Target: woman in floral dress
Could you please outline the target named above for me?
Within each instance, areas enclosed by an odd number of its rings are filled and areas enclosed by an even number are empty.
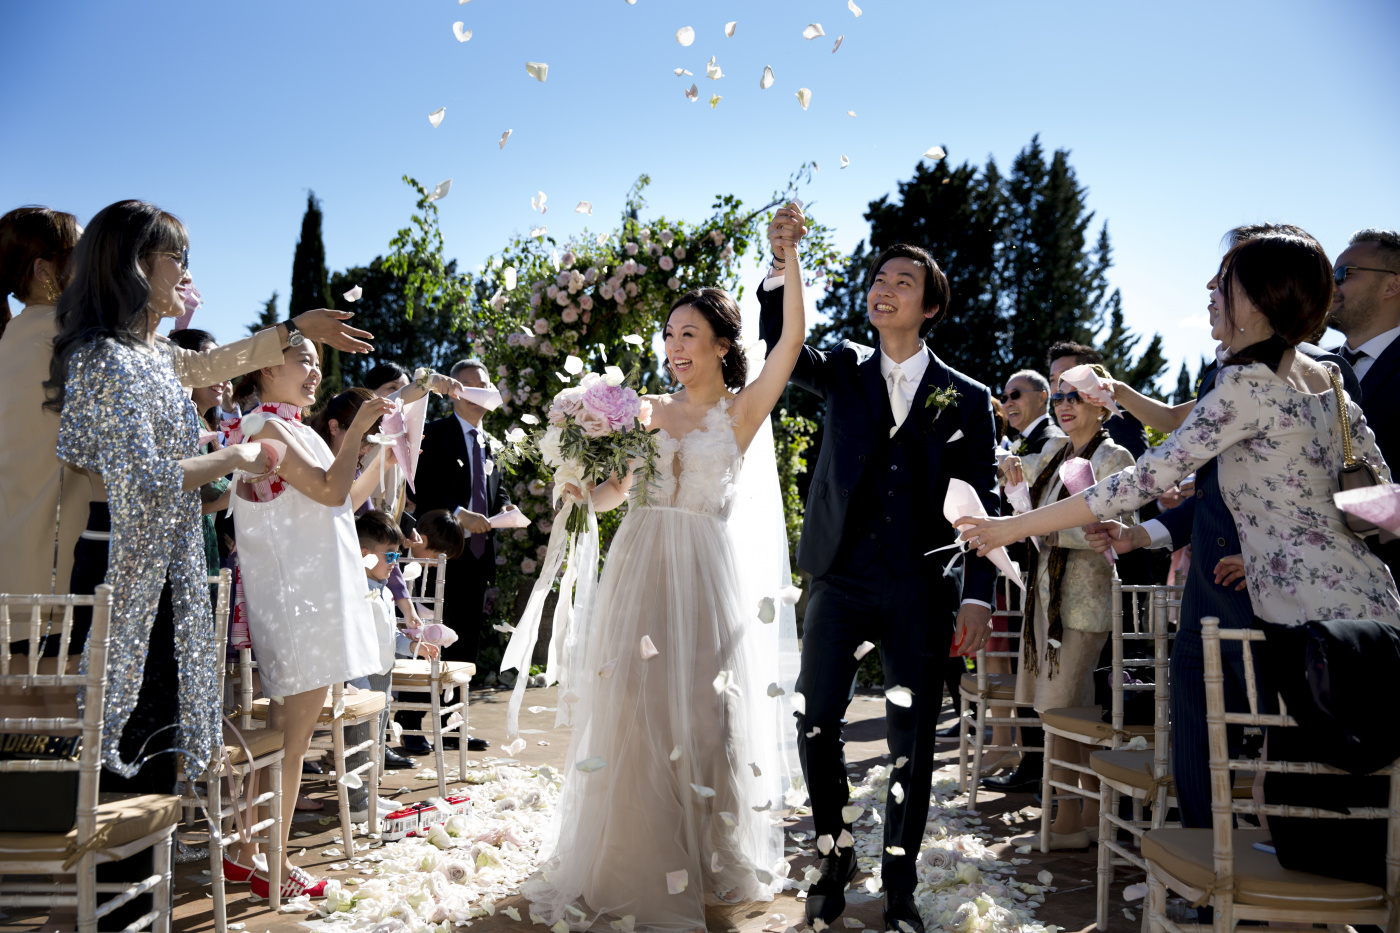
[[[1242,243],[1226,254],[1212,299],[1223,309],[1235,339],[1215,385],[1168,440],[1144,454],[1134,467],[1111,476],[1079,495],[1013,518],[959,519],[972,526],[962,536],[977,543],[980,553],[1019,539],[1120,516],[1146,503],[1214,457],[1218,464],[1221,492],[1239,530],[1249,594],[1257,617],[1276,623],[1369,618],[1400,626],[1400,595],[1387,568],[1348,527],[1333,500],[1344,455],[1339,403],[1347,405],[1354,454],[1370,461],[1386,483],[1392,478],[1359,406],[1332,384],[1334,368],[1297,354],[1293,347],[1321,327],[1332,298],[1331,262],[1316,243],[1296,236],[1274,235]]]

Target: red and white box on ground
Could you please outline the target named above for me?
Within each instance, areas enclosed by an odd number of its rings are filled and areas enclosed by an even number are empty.
[[[467,814],[471,807],[470,798],[465,795],[450,795],[443,800],[449,807],[445,810],[427,802],[410,804],[381,818],[381,831],[383,840],[390,841],[426,834],[435,825],[445,824],[452,816]]]

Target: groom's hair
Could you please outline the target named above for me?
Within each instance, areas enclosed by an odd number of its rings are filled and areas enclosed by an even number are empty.
[[[923,297],[923,307],[925,311],[936,308],[938,313],[925,319],[919,331],[921,337],[925,337],[946,313],[950,297],[950,290],[947,278],[929,252],[920,247],[909,244],[898,243],[883,250],[870,265],[865,284],[867,294],[873,285],[876,275],[887,261],[898,258],[907,258],[923,268],[925,273]]]

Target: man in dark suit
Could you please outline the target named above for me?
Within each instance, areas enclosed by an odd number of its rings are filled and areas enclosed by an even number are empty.
[[[1011,447],[1018,455],[1039,453],[1050,439],[1067,437],[1065,432],[1056,424],[1049,411],[1050,384],[1044,376],[1033,370],[1023,370],[1013,374],[1006,380],[1001,400],[1008,424],[1018,432],[1018,438]]]
[[[1400,260],[1400,234],[1393,230],[1365,229],[1353,235],[1347,248],[1335,260],[1336,287],[1328,324],[1346,336],[1346,342],[1332,350],[1350,362],[1360,380],[1361,394],[1353,398],[1358,401],[1387,463],[1394,472],[1400,464]],[[1371,547],[1400,580],[1400,540],[1380,544],[1378,538],[1370,538]]]
[[[887,692],[886,719],[892,764],[882,860],[886,929],[924,931],[913,898],[916,860],[927,816],[942,673],[956,628],[961,649],[970,654],[986,642],[996,570],[990,562],[969,553],[962,582],[941,573],[941,561],[925,553],[954,541],[956,534],[940,512],[951,476],[969,482],[989,514],[997,514],[993,426],[989,389],[943,364],[922,341],[948,306],[948,281],[927,251],[900,244],[884,251],[872,264],[867,280],[869,317],[881,338],[877,349],[845,341],[829,351],[805,346],[790,380],[826,399],[825,436],[813,474],[796,562],[812,575],[802,643],[802,661],[796,690],[804,699],[797,715],[798,745],[818,836],[834,843],[820,862],[820,877],[807,892],[806,919],[832,925],[845,907],[844,889],[854,876],[857,864],[842,811],[849,800],[841,730],[860,643],[879,640]],[[781,261],[760,292],[760,337],[772,345],[782,331]],[[780,240],[802,235],[801,210],[792,205],[779,211],[769,232],[776,257]]]
[[[485,594],[496,574],[496,537],[488,518],[513,507],[490,448],[490,442],[480,423],[487,409],[463,399],[454,399],[452,415],[425,425],[412,497],[418,516],[440,508],[456,514],[469,537],[460,556],[447,562],[444,620],[458,635],[458,641],[442,650],[443,660],[476,662],[483,627]],[[458,361],[449,374],[467,387],[486,387],[490,383],[484,364],[475,359]],[[484,750],[490,746],[484,740],[471,739],[470,750]]]

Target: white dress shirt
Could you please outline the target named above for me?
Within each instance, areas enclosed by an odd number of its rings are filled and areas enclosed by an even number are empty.
[[[1346,351],[1363,354],[1351,364],[1358,381],[1363,379],[1378,357],[1384,353],[1388,348],[1400,335],[1400,327],[1396,327],[1375,336],[1355,350],[1349,350],[1349,342],[1343,344],[1336,352]]]
[[[885,381],[887,392],[891,391],[890,375],[897,365],[905,377],[900,391],[904,401],[903,410],[907,414],[912,408],[913,400],[927,370],[932,355],[926,346],[921,345],[918,351],[908,359],[898,362],[892,359],[881,348],[880,355],[880,368],[882,377]],[[896,428],[902,425],[903,418],[896,416]]]
[[[478,426],[472,424],[460,415],[454,412],[454,415],[458,421],[463,433],[465,442],[469,453],[470,453],[474,445],[480,443],[480,430]]]

